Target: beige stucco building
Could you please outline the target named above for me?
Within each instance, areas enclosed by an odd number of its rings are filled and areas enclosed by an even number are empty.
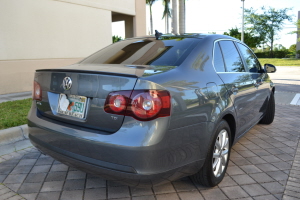
[[[74,63],[100,49],[112,43],[112,22],[119,21],[125,21],[125,38],[146,35],[146,5],[144,0],[20,0],[0,0],[0,94],[30,91],[32,87],[33,76],[35,69],[50,68],[54,68]]]

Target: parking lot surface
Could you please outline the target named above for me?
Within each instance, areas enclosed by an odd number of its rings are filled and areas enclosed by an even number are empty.
[[[213,188],[204,188],[187,177],[171,183],[151,188],[133,188],[99,178],[67,166],[46,155],[41,154],[38,150],[32,147],[0,157],[0,199],[30,199],[47,199],[51,200],[60,199],[69,199],[73,200],[80,199],[131,199],[150,200],[155,199],[160,200],[193,199],[210,199],[214,200],[231,199],[300,199],[300,146],[299,142],[300,134],[300,106],[290,104],[284,96],[288,97],[300,92],[300,72],[296,67],[293,71],[288,68],[282,68],[272,77],[277,86],[276,100],[280,99],[276,104],[275,121],[270,125],[256,125],[235,144],[232,149],[229,166],[224,180],[217,186]],[[293,77],[296,69],[297,76]]]

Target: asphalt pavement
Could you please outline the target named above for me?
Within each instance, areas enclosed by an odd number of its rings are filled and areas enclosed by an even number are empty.
[[[275,99],[278,104],[287,105],[300,105],[300,67],[277,67],[277,72],[272,74],[269,74],[272,80],[275,84],[276,90],[275,95]]]
[[[213,188],[206,188],[194,182],[188,178],[184,178],[165,185],[149,188],[134,188],[102,179],[67,166],[41,153],[31,145],[27,138],[27,127],[14,127],[22,131],[13,134],[11,130],[0,131],[0,194],[0,200],[12,199],[70,199],[74,200],[79,199],[155,199],[159,200],[178,199],[261,199],[300,199],[300,146],[299,142],[300,134],[300,67],[278,67],[276,73],[270,75],[276,86],[275,98],[276,104],[276,112],[274,122],[270,125],[255,125],[238,143],[233,146],[228,169],[224,180],[217,186]],[[0,102],[31,97],[31,92],[19,94],[0,95]],[[11,146],[15,146],[1,155],[1,154]],[[9,136],[15,134],[13,138]]]

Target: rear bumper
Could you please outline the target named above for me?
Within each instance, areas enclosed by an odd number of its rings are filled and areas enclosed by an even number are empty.
[[[29,137],[33,145],[45,153],[65,164],[102,177],[108,180],[112,180],[133,186],[152,186],[168,182],[186,176],[196,173],[202,167],[206,153],[208,134],[205,132],[206,128],[206,123],[202,123],[197,125],[169,131],[165,126],[167,123],[167,118],[161,118],[151,123],[133,121],[132,119],[125,120],[123,128],[113,134],[108,134],[89,132],[85,130],[74,129],[50,122],[37,117],[35,108],[33,106],[28,116]]]
[[[187,176],[194,173],[198,170],[198,166],[202,165],[202,162],[197,162],[175,169],[165,172],[154,174],[140,174],[136,172],[132,173],[118,170],[125,170],[130,169],[134,170],[134,168],[126,166],[118,165],[111,163],[107,163],[106,167],[89,163],[84,161],[80,159],[76,159],[70,156],[53,151],[53,149],[48,149],[44,144],[40,145],[31,135],[30,137],[32,144],[44,153],[63,163],[67,165],[92,174],[99,176],[104,179],[109,180],[115,181],[120,183],[136,187],[145,187],[157,185],[167,183],[176,179]]]

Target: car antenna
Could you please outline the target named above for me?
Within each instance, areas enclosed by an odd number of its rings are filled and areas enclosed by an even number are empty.
[[[158,38],[163,34],[161,33],[156,30],[155,29],[155,34],[156,40],[160,39]]]

